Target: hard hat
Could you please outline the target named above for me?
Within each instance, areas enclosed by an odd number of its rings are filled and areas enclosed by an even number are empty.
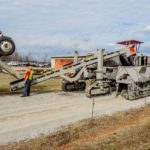
[[[31,69],[34,67],[30,66],[27,68]]]

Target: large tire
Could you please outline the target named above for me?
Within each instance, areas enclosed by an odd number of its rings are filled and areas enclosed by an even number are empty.
[[[7,56],[13,54],[13,53],[15,50],[15,45],[12,39],[8,37],[3,36],[3,37],[0,38],[0,56]]]

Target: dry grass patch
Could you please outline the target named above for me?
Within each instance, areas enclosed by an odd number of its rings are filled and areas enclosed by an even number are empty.
[[[62,79],[58,77],[58,78],[53,79],[45,81],[45,82],[37,84],[38,85],[33,85],[32,87],[32,91],[42,91],[40,92],[45,91],[59,91],[63,88],[61,88],[62,84]]]
[[[4,73],[0,73],[0,93],[1,93],[9,92],[9,83],[13,81],[14,79],[15,81],[15,78],[9,75]]]
[[[56,91],[60,91],[61,89],[61,85],[62,79],[60,78],[54,78],[56,79],[49,80],[42,83],[36,84],[38,85],[33,85],[31,88],[31,92],[45,92]],[[8,94],[10,93],[9,88],[10,90],[10,86],[9,83],[16,80],[15,78],[7,74],[1,73],[0,74],[0,94],[6,93]],[[17,91],[17,92],[21,92],[23,90],[21,90]],[[13,93],[17,93],[15,92],[13,92]]]

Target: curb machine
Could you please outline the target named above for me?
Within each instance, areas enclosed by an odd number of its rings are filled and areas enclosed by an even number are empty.
[[[150,95],[150,66],[148,66],[148,57],[143,55],[139,53],[140,44],[143,43],[143,42],[132,40],[128,41],[125,41],[117,43],[120,44],[127,46],[125,47],[129,47],[132,43],[132,46],[134,43],[135,48],[135,52],[136,52],[134,56],[132,56],[134,61],[134,66],[120,66],[118,67],[118,71],[116,75],[116,79],[117,95],[121,94],[124,97],[129,100],[132,100],[142,98]]]
[[[52,72],[46,75],[40,76],[33,80],[32,84],[36,84],[42,82],[52,79],[56,77],[60,77],[63,79],[62,84],[62,88],[64,91],[85,90],[86,96],[89,97],[100,95],[111,94],[112,90],[117,90],[117,95],[121,94],[121,95],[130,100],[137,99],[141,97],[147,96],[150,88],[147,84],[148,80],[150,83],[150,79],[148,76],[149,67],[146,66],[146,57],[140,55],[138,51],[139,49],[139,45],[143,42],[133,40],[117,43],[125,45],[125,48],[119,50],[114,52],[107,52],[103,49],[99,49],[94,53],[87,55],[86,59],[79,61],[77,52],[74,57],[74,64],[64,67],[57,71]],[[133,60],[139,62],[134,65],[129,61],[127,54],[129,50],[129,46],[132,44],[136,44],[136,49],[135,54]],[[15,91],[24,87],[24,83],[23,79],[21,79],[10,83],[11,91]],[[86,85],[86,80],[91,80],[90,85]]]
[[[4,36],[0,30],[0,57],[4,56],[8,56],[14,53],[15,49],[15,44],[13,40],[11,40],[13,39],[7,36]],[[3,69],[11,75],[18,79],[19,79],[18,75],[8,66],[0,60],[0,68],[1,68]]]

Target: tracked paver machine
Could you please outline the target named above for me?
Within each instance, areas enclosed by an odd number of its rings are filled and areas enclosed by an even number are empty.
[[[147,57],[139,54],[139,47],[142,42],[133,40],[121,42],[117,44],[122,44],[126,46],[124,48],[114,52],[107,52],[103,49],[99,49],[95,52],[87,56],[87,59],[79,61],[77,52],[74,57],[74,63],[70,66],[66,66],[56,71],[50,73],[46,75],[43,75],[33,79],[32,84],[37,84],[57,77],[61,77],[63,79],[62,84],[62,88],[64,91],[85,90],[86,96],[89,97],[100,95],[112,94],[110,93],[115,90],[117,91],[117,95],[121,94],[123,96],[127,99],[131,100],[140,98],[149,95],[150,91],[150,69],[147,65]],[[10,87],[11,91],[15,91],[24,87],[24,81],[25,80],[21,79],[10,83]],[[136,48],[134,55],[129,58],[129,49],[131,44],[135,44]],[[90,85],[86,85],[86,79],[91,81]],[[133,62],[130,61],[132,57]]]

